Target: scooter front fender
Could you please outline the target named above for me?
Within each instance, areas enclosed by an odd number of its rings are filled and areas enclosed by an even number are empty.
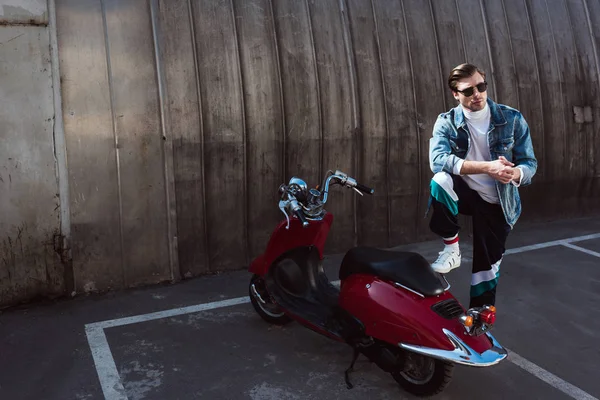
[[[363,322],[367,335],[401,347],[407,350],[426,349],[434,349],[439,351],[454,352],[457,346],[446,332],[458,338],[466,346],[475,353],[482,354],[493,347],[492,339],[485,335],[479,336],[469,336],[458,318],[450,319],[445,318],[434,311],[431,306],[445,300],[456,300],[448,290],[437,296],[422,296],[371,275],[357,274],[349,277],[341,283],[339,305]]]
[[[480,353],[473,349],[451,331],[444,329],[443,332],[455,348],[452,350],[445,350],[401,343],[398,344],[401,349],[442,360],[468,366],[479,367],[485,367],[497,364],[507,357],[507,352],[488,331],[485,335],[488,337],[492,344],[491,348]]]
[[[291,250],[302,247],[314,246],[318,251],[320,259],[323,259],[323,253],[324,247],[333,219],[333,215],[327,212],[321,220],[309,220],[309,226],[303,227],[301,222],[295,217],[290,218],[290,222],[289,229],[286,228],[287,221],[280,222],[273,232],[267,245],[265,252],[254,259],[249,266],[249,272],[263,276],[268,270],[272,263],[284,254]]]

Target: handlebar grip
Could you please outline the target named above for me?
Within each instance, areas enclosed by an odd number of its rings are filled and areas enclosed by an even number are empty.
[[[357,189],[367,194],[372,195],[374,194],[374,189],[368,187],[359,183],[357,183],[356,186]]]
[[[299,219],[302,223],[303,228],[304,228],[308,227],[309,223],[301,209],[299,209],[295,211],[295,214]]]

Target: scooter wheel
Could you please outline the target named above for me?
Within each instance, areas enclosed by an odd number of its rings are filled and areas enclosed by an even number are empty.
[[[411,394],[422,397],[432,396],[441,392],[447,387],[451,380],[454,367],[454,364],[449,363],[418,354],[410,353],[407,358],[407,368],[403,371],[392,373],[393,378],[397,381],[402,388]]]
[[[291,320],[272,300],[266,289],[266,286],[263,278],[258,275],[254,274],[251,279],[249,287],[249,294],[253,307],[262,319],[269,323],[279,325],[284,325],[290,322]]]

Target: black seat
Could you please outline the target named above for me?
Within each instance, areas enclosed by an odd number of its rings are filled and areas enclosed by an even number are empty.
[[[410,252],[403,252],[383,250],[370,247],[355,247],[348,251],[344,257],[340,268],[339,277],[342,281],[352,274],[366,274],[378,276],[382,279],[396,282],[422,294],[426,296],[434,296],[443,293],[444,287],[438,275],[431,267],[428,261],[418,253]]]

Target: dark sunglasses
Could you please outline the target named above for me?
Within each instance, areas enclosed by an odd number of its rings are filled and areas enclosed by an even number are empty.
[[[475,87],[469,87],[469,88],[462,90],[455,90],[458,92],[463,94],[464,96],[469,97],[473,95]],[[487,82],[485,81],[475,86],[480,94],[487,90]]]

